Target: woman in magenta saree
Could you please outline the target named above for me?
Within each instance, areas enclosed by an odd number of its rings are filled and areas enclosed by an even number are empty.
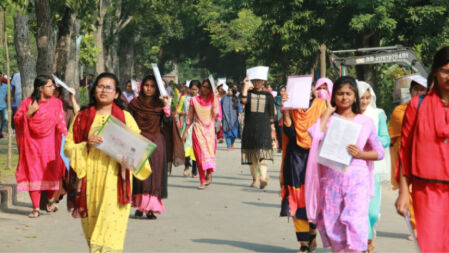
[[[50,77],[46,76],[38,76],[34,82],[34,90],[31,96],[23,101],[14,117],[14,121],[16,128],[16,134],[17,144],[19,151],[19,159],[16,173],[17,187],[18,191],[29,191],[33,206],[33,210],[28,217],[33,218],[39,217],[39,211],[41,192],[46,191],[49,198],[47,206],[47,212],[56,211],[57,208],[55,204],[54,193],[59,190],[60,184],[65,168],[60,156],[61,140],[62,135],[66,135],[67,131],[62,102],[53,96],[55,86]]]
[[[192,141],[194,153],[196,158],[200,177],[200,185],[197,189],[205,189],[206,186],[210,184],[212,180],[211,175],[216,169],[216,152],[217,142],[215,130],[215,119],[217,118],[221,120],[220,108],[218,98],[213,93],[211,84],[208,78],[202,82],[200,95],[191,99],[190,102],[190,106],[187,119],[187,127],[184,133],[184,140],[188,129],[193,123]]]

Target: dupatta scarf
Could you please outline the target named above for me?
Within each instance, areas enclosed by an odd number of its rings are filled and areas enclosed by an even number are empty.
[[[64,165],[59,155],[59,151],[61,146],[61,135],[66,135],[67,131],[62,104],[59,99],[52,97],[45,101],[39,101],[39,108],[30,119],[26,115],[29,107],[34,100],[30,97],[25,99],[14,117],[14,121],[16,126],[16,138],[19,151],[19,158],[16,176],[22,171],[26,171],[35,164],[47,163],[49,161],[41,161],[42,157],[40,155],[41,151],[36,146],[36,140],[50,135],[56,127],[56,133],[54,143],[57,154],[56,157],[56,170],[52,171],[58,173],[58,175],[51,176],[57,181],[64,175]],[[34,189],[27,184],[23,189],[29,191],[37,190],[39,189]],[[55,185],[46,185],[50,188],[58,187],[59,183]],[[20,189],[22,184],[18,181],[18,188]]]
[[[79,112],[73,126],[73,137],[75,143],[87,142],[91,126],[95,118],[96,114],[96,110],[95,105]],[[84,218],[88,216],[87,203],[86,189],[87,185],[87,181],[86,177],[81,179],[81,186],[80,190],[76,194],[73,212],[72,215],[77,218],[80,217]],[[126,170],[126,176],[124,181],[119,173],[117,185],[118,189],[118,202],[123,205],[130,203],[132,199],[130,181],[130,174],[129,170]],[[115,117],[121,121],[126,124],[124,111],[118,107],[114,102],[112,108],[111,114]]]

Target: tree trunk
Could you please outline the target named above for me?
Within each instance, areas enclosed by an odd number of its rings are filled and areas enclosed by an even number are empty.
[[[96,29],[94,33],[95,45],[96,47],[101,48],[101,49],[98,55],[96,64],[95,65],[95,74],[98,75],[101,73],[105,72],[105,62],[104,43],[103,30],[104,22],[104,18],[106,14],[108,8],[110,4],[110,0],[99,0],[98,3],[97,9],[97,13],[98,17],[96,22],[95,23],[95,27]]]
[[[22,15],[16,12],[14,16],[14,39],[15,47],[19,69],[21,78],[22,92],[22,97],[25,98],[30,96],[33,90],[33,85],[36,74],[35,56],[34,56],[29,34],[29,17],[26,15]]]
[[[135,43],[133,34],[132,32],[124,36],[123,35],[120,41],[119,54],[119,77],[123,85],[126,81],[131,79],[132,78],[134,62],[134,47]]]
[[[320,47],[320,77],[326,77],[326,46],[325,44],[321,44]]]
[[[73,32],[77,14],[76,11],[72,11],[70,8],[66,7],[64,15],[61,21],[57,24],[59,30],[58,37],[56,45],[55,56],[54,63],[55,61],[54,70],[55,75],[64,80],[67,84],[71,80],[67,77],[69,76],[73,77],[73,65],[69,67],[69,62],[72,58],[70,54],[71,52],[72,44],[75,43],[73,36]]]
[[[77,40],[80,28],[80,20],[76,20],[72,25],[73,25],[73,33],[71,37],[71,41],[69,55],[67,63],[67,70],[65,74],[66,81],[69,86],[74,88],[77,92],[75,93],[80,94],[78,93],[79,87],[79,45],[77,44]]]
[[[38,56],[36,64],[36,73],[39,75],[51,75],[53,72],[54,47],[51,10],[49,0],[35,0],[35,10],[37,25],[37,35],[36,40],[38,52]]]

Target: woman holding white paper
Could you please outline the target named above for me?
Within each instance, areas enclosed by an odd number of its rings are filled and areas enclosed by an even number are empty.
[[[244,127],[242,137],[242,151],[241,163],[250,165],[251,173],[253,180],[251,187],[256,187],[260,179],[260,189],[263,189],[267,186],[269,177],[268,178],[266,160],[273,160],[273,148],[272,141],[276,138],[275,134],[274,119],[275,115],[274,110],[275,106],[272,94],[264,90],[264,86],[268,78],[268,67],[258,66],[247,70],[247,75],[242,92],[242,102],[245,106]],[[250,80],[254,86],[254,90],[248,91]],[[260,177],[257,175],[260,168]]]
[[[148,161],[140,172],[131,174],[129,170],[111,157],[96,148],[96,145],[103,142],[102,136],[95,135],[111,115],[115,117],[136,132],[140,133],[140,129],[131,114],[123,110],[120,94],[118,78],[112,73],[102,73],[96,79],[90,91],[90,100],[89,105],[78,113],[72,123],[66,139],[65,154],[71,161],[71,166],[77,177],[76,197],[72,217],[81,218],[84,234],[91,252],[122,252],[126,233],[132,195],[132,180],[134,176],[142,180],[148,177],[151,171]]]
[[[361,81],[357,81],[358,90],[360,98],[360,103],[362,114],[367,116],[373,120],[375,126],[380,140],[384,149],[385,156],[389,156],[389,150],[390,140],[387,123],[387,118],[384,111],[376,106],[376,96],[373,89],[367,82]],[[390,179],[389,173],[391,172],[389,160],[384,158],[383,160],[374,162],[374,196],[371,198],[369,212],[369,221],[368,252],[374,252],[374,246],[373,237],[374,231],[374,226],[379,218],[380,217],[381,201],[381,184],[382,178],[386,179]]]
[[[331,247],[333,252],[358,252],[367,250],[368,232],[368,217],[369,201],[373,191],[373,170],[372,161],[382,159],[384,155],[384,150],[378,137],[376,129],[371,119],[361,114],[360,105],[356,81],[351,77],[345,76],[339,78],[334,84],[331,101],[327,101],[327,110],[309,131],[312,138],[312,145],[306,171],[306,202],[308,219],[316,224],[320,232],[324,247]],[[343,173],[337,169],[324,166],[317,163],[318,153],[318,148],[326,133],[327,127],[334,117],[340,117],[351,122],[362,126],[356,144],[347,145],[347,150],[353,158]]]
[[[133,207],[137,208],[135,214],[136,217],[142,217],[144,212],[149,219],[156,219],[155,213],[161,214],[165,210],[162,199],[167,198],[167,180],[168,174],[167,162],[167,157],[173,154],[166,154],[167,139],[165,139],[161,130],[164,126],[168,127],[172,122],[169,97],[161,97],[159,89],[156,83],[156,78],[152,75],[148,75],[143,78],[140,94],[129,103],[128,108],[135,119],[143,135],[157,145],[149,159],[152,170],[151,176],[143,181],[135,179],[133,182]]]
[[[186,139],[189,128],[193,125],[192,139],[194,152],[197,162],[200,179],[200,185],[197,189],[202,190],[208,185],[212,183],[212,174],[216,169],[216,153],[217,141],[215,129],[216,119],[221,119],[220,104],[217,97],[213,92],[211,81],[207,78],[202,81],[200,95],[191,99],[190,100],[190,106],[187,119],[187,126],[184,132],[183,139]]]
[[[280,181],[282,192],[282,200],[280,217],[292,217],[294,224],[297,240],[300,245],[299,253],[313,251],[316,247],[316,225],[309,222],[306,214],[305,195],[305,178],[307,162],[312,140],[307,131],[318,119],[326,109],[326,103],[324,100],[311,96],[310,101],[311,106],[307,109],[299,109],[283,110],[283,138],[286,143],[282,146],[282,163],[280,173]],[[288,100],[288,96],[285,92],[281,101],[284,102]]]

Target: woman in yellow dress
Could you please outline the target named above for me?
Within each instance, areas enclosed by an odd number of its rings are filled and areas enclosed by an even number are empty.
[[[77,189],[74,209],[72,214],[75,218],[81,217],[83,230],[91,252],[122,252],[127,228],[132,190],[132,175],[128,169],[95,147],[95,145],[103,142],[103,138],[95,134],[105,122],[110,114],[123,122],[130,128],[141,133],[133,117],[121,107],[119,83],[117,77],[110,73],[102,73],[97,78],[90,92],[90,102],[88,107],[80,111],[71,125],[67,136],[64,152],[71,161],[71,166],[77,177]],[[144,168],[134,176],[141,180],[147,178],[152,171],[147,161]]]

